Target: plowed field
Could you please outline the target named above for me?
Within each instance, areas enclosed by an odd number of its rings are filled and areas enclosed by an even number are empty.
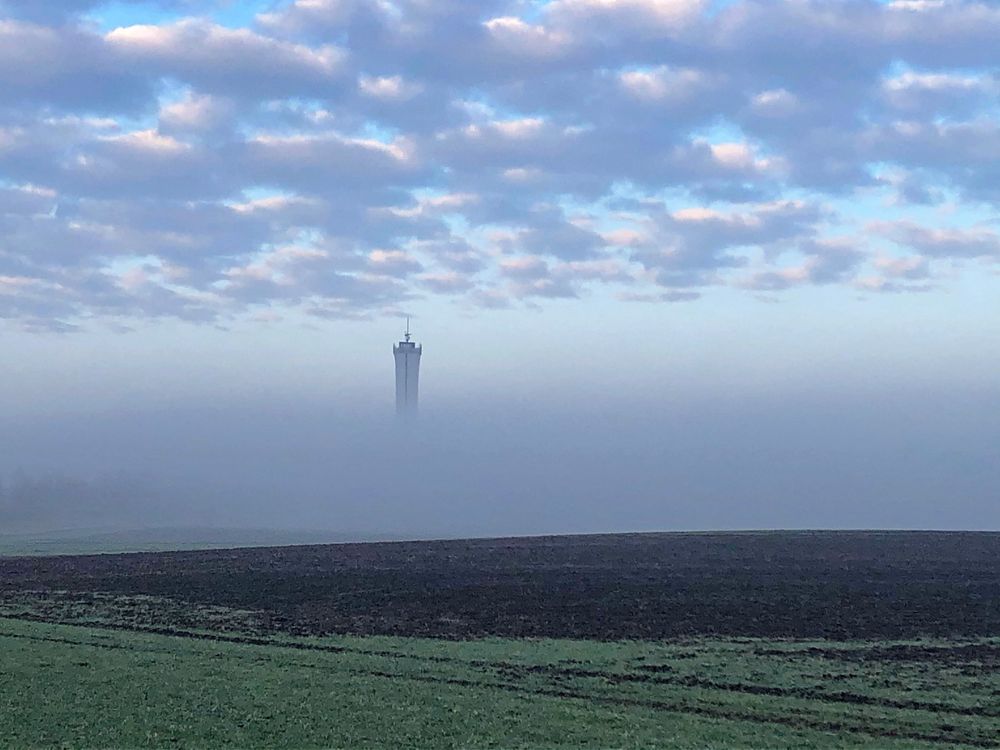
[[[257,631],[315,635],[339,633],[445,637],[534,636],[603,639],[658,639],[696,635],[846,639],[907,638],[919,636],[987,636],[1000,634],[1000,534],[899,532],[798,532],[794,533],[644,534],[333,545],[41,558],[0,558],[0,601],[8,606],[27,597],[51,620],[92,607],[106,611],[117,595],[124,621],[143,622],[141,596],[172,603],[155,608],[157,625],[166,618],[181,626],[201,625],[212,607],[245,612],[243,624]]]

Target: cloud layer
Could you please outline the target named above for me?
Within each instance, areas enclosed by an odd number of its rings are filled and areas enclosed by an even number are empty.
[[[543,304],[545,299],[597,295],[658,303],[695,300],[721,286],[778,299],[792,289],[834,284],[860,295],[945,288],[957,272],[994,275],[1000,268],[1000,118],[999,7],[959,0],[704,2],[700,0],[552,0],[542,5],[498,0],[303,0],[279,5],[241,28],[221,24],[212,3],[166,2],[142,24],[101,26],[101,2],[0,1],[0,315],[30,328],[65,330],[93,322],[131,325],[154,316],[218,323],[263,312],[348,318],[397,313],[439,295],[471,309]]]

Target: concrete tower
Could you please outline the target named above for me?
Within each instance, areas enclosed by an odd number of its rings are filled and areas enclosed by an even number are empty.
[[[421,354],[421,346],[410,341],[409,318],[407,318],[407,325],[404,340],[393,346],[396,380],[396,410],[398,415],[405,416],[416,414],[418,401],[418,388],[419,366]]]

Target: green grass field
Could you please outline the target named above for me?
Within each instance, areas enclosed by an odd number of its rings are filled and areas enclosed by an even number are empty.
[[[994,746],[1000,735],[1000,673],[975,668],[977,649],[997,649],[997,641],[882,643],[765,642],[747,639],[662,643],[492,639],[454,642],[411,638],[365,637],[298,638],[201,631],[166,634],[0,618],[0,746],[7,748],[50,746],[97,747],[404,747],[781,748]]]

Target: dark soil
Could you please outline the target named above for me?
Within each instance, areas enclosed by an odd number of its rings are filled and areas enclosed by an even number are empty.
[[[484,635],[654,639],[705,634],[740,636],[857,639],[1000,635],[1000,533],[874,532],[792,532],[786,533],[644,534],[333,545],[41,558],[0,558],[0,599],[25,590],[160,596],[197,604],[256,610],[264,630],[297,633],[351,633],[467,637]]]

